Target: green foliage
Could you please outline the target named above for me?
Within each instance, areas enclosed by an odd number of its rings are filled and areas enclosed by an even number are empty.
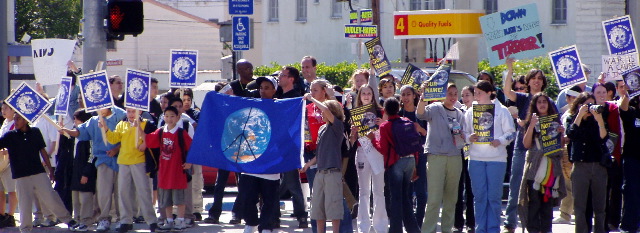
[[[360,66],[355,62],[350,62],[344,61],[331,66],[324,64],[326,63],[321,63],[317,64],[317,77],[323,77],[333,84],[343,87],[348,87],[347,83],[350,77],[355,70],[361,67],[368,68],[369,64],[364,64]],[[259,76],[263,76],[271,74],[281,69],[282,65],[275,62],[272,62],[269,66],[265,65],[254,68],[254,75]],[[301,68],[299,63],[286,65],[288,66],[292,66],[300,70]]]
[[[82,17],[82,5],[81,0],[16,0],[15,12],[16,34],[16,40],[19,40],[26,33],[30,35],[32,39],[53,38],[73,39],[79,31],[80,20]]]
[[[548,57],[536,57],[536,58],[524,60],[519,60],[514,63],[514,78],[520,75],[526,75],[530,70],[535,68],[542,70],[545,75],[547,79],[547,88],[543,91],[549,96],[554,99],[558,96],[559,90],[556,79],[552,66]],[[484,59],[478,63],[478,71],[487,71],[494,75],[496,79],[496,84],[501,87],[503,82],[503,73],[506,69],[506,65],[503,64],[498,66],[490,67],[488,59]]]

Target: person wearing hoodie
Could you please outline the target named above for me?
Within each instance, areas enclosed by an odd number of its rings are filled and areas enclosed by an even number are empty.
[[[464,140],[461,127],[464,123],[464,117],[463,112],[453,106],[458,99],[458,90],[454,83],[449,83],[447,87],[447,91],[445,100],[427,105],[421,98],[417,108],[417,118],[428,122],[427,129],[427,137],[425,149],[427,156],[427,176],[430,180],[427,184],[427,193],[429,193],[424,221],[422,225],[422,232],[436,232],[440,207],[442,204],[442,216],[441,227],[443,232],[450,232],[454,224],[455,205],[457,201],[457,195],[462,166],[461,150],[464,145]]]
[[[467,142],[470,143],[469,154],[469,172],[471,179],[471,184],[474,196],[474,204],[476,224],[475,233],[500,232],[502,185],[507,163],[507,152],[506,147],[515,137],[515,130],[512,118],[507,108],[495,100],[494,89],[490,82],[484,80],[477,83],[474,90],[476,101],[473,105],[480,104],[495,104],[492,129],[494,139],[489,143],[477,143],[479,138],[474,129],[473,124],[473,118],[475,110],[472,108],[465,113],[463,129],[463,133]]]

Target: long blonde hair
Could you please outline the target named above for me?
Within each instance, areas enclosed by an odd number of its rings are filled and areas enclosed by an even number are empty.
[[[355,80],[356,76],[361,74],[364,75],[367,80],[369,79],[369,70],[365,69],[358,69],[354,71],[354,72],[351,76],[348,82],[351,84],[351,88],[354,89],[358,89],[359,91],[359,87],[356,86]]]
[[[329,86],[329,82],[325,80],[319,79],[315,79],[317,80],[312,81],[310,85],[310,87],[313,87],[315,85],[319,85],[321,89],[325,92],[325,100],[327,100],[331,99],[331,98],[327,92],[326,92],[325,88],[328,88]]]

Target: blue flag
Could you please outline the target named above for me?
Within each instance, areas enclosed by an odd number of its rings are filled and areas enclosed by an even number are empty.
[[[303,138],[302,129],[303,101],[299,98],[281,100],[253,99],[225,95],[215,92],[209,92],[206,96],[203,104],[199,122],[186,162],[208,166],[230,171],[263,174],[281,173],[301,167],[302,142]]]
[[[20,115],[30,123],[32,123],[44,114],[51,106],[47,99],[42,96],[36,91],[23,81],[20,86],[5,100],[7,104],[11,107]]]

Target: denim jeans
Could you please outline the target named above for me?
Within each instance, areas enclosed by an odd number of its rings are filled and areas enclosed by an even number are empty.
[[[427,189],[427,179],[426,166],[427,158],[426,154],[420,152],[419,158],[416,167],[416,171],[418,178],[415,182],[412,183],[413,189],[414,194],[415,192],[416,200],[416,208],[415,213],[417,223],[418,221],[418,226],[422,228],[422,223],[424,218],[427,201],[428,194]]]
[[[635,233],[640,223],[640,173],[636,170],[640,165],[640,160],[636,158],[631,158],[623,157],[623,185],[622,189],[623,195],[623,206],[624,204],[620,229]]]
[[[390,203],[392,207],[388,213],[390,221],[390,227],[388,232],[402,232],[403,228],[403,224],[407,233],[411,233],[420,232],[413,210],[410,187],[411,179],[415,166],[415,157],[401,157],[395,164],[390,167],[389,182],[388,184],[390,189]]]
[[[523,173],[525,161],[526,151],[528,150],[522,149],[514,149],[514,151],[511,166],[511,176],[509,182],[509,195],[507,204],[506,209],[506,219],[504,225],[509,228],[514,229],[518,226],[518,221],[517,210],[519,194]],[[502,188],[499,189],[502,190]]]
[[[222,207],[224,194],[224,190],[226,187],[227,181],[230,174],[230,171],[223,170],[218,168],[216,180],[214,188],[214,200],[213,204],[208,211],[209,216],[214,219],[218,219],[220,216],[222,211]],[[241,198],[236,198],[233,206],[232,213],[236,218],[241,218],[241,213],[240,209],[241,207],[240,202]]]
[[[282,177],[279,189],[279,193],[278,196],[282,196],[288,189],[292,197],[293,208],[294,210],[293,215],[297,218],[306,218],[309,214],[306,212],[304,196],[302,192],[301,183],[298,170],[292,170],[281,174]]]
[[[492,233],[500,231],[501,205],[502,188],[506,167],[506,162],[489,162],[473,160],[470,160],[468,169],[471,180],[471,184],[474,196],[474,204],[476,225],[475,230],[476,233]]]

